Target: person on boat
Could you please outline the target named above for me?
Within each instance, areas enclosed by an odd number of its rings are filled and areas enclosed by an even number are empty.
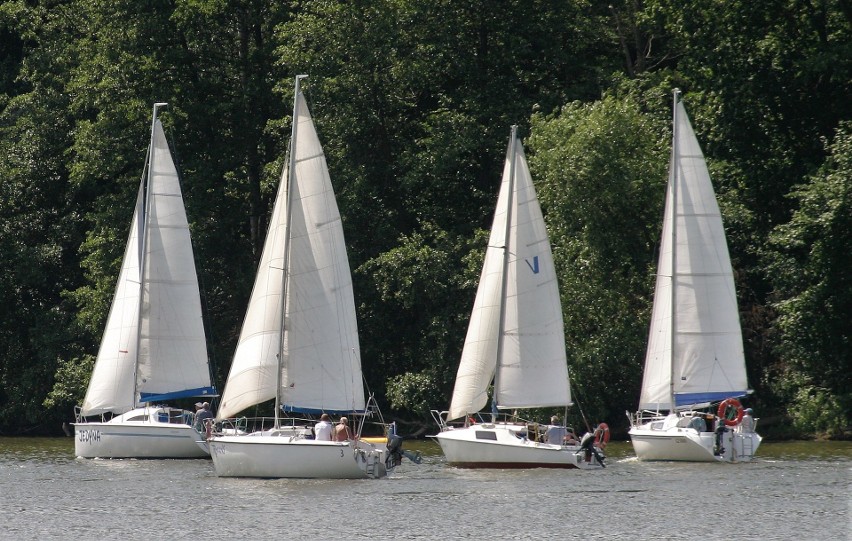
[[[550,418],[551,423],[546,430],[545,439],[546,443],[558,445],[562,445],[568,438],[568,431],[566,427],[559,425],[559,417],[555,415]]]
[[[579,439],[573,430],[574,429],[566,426],[567,434],[563,440],[564,444],[571,445],[575,445],[579,443]]]
[[[333,439],[334,427],[330,421],[330,416],[324,412],[320,417],[320,421],[314,426],[315,439],[323,441],[332,441]]]
[[[198,431],[202,432],[206,430],[206,424],[208,419],[212,419],[214,416],[211,411],[209,402],[205,402],[200,404],[196,403],[196,409],[200,405],[201,409],[197,409],[195,419],[195,426]]]
[[[689,422],[689,426],[694,429],[699,433],[707,431],[707,424],[703,416],[692,416]]]
[[[748,408],[744,410],[744,414],[740,423],[737,427],[737,433],[754,433],[755,423],[753,416],[753,412],[752,408]]]
[[[203,408],[203,402],[198,402],[194,404],[195,408],[195,412],[190,415],[187,413],[189,416],[189,420],[187,424],[189,424],[198,430],[197,418],[198,414]]]
[[[353,433],[348,425],[348,420],[345,416],[340,418],[338,425],[336,425],[335,430],[335,441],[346,441],[354,439]]]
[[[715,435],[715,439],[714,454],[717,456],[724,455],[725,449],[723,446],[723,439],[724,435],[728,430],[723,419],[719,417],[716,421],[716,426],[714,430]]]

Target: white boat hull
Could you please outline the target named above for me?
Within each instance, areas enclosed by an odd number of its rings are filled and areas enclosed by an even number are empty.
[[[712,432],[699,432],[691,428],[672,427],[664,430],[634,427],[629,432],[637,459],[649,461],[731,462],[751,461],[762,439],[757,433],[738,433],[729,429],[722,437],[722,447],[725,451],[718,455],[714,453],[716,445],[716,434]]]
[[[521,426],[501,424],[478,424],[467,427],[446,429],[435,436],[444,453],[448,464],[459,467],[474,468],[569,468],[592,469],[603,467],[591,453],[587,453],[577,445],[563,446],[532,441],[517,435],[525,428]]]
[[[387,476],[385,461],[386,454],[382,447],[362,442],[343,442],[321,441],[283,435],[264,435],[256,433],[243,435],[213,437],[208,442],[216,474],[221,477],[293,478],[346,479],[378,478]]]
[[[146,420],[139,421],[127,420],[134,416],[138,418],[142,408],[105,422],[79,422],[74,424],[75,455],[84,458],[208,458],[209,454],[203,441],[203,436],[190,425],[174,422],[160,422],[146,415]]]

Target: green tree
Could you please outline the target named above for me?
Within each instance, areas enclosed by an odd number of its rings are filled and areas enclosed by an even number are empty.
[[[591,419],[616,424],[625,410],[635,408],[640,385],[655,263],[654,247],[658,240],[665,188],[665,169],[668,141],[663,118],[642,113],[636,100],[629,95],[624,97],[607,96],[593,104],[570,103],[551,116],[535,115],[529,140],[530,164],[551,237],[560,282],[569,364],[575,398]]]
[[[569,99],[596,97],[605,60],[604,18],[582,2],[513,2],[393,0],[369,1],[349,2],[317,1],[279,29],[280,61],[311,76],[308,89],[335,182],[355,260],[360,262],[395,245],[400,232],[411,233],[427,220],[449,231],[468,231],[488,221],[509,125],[526,120],[535,103],[548,110]],[[361,210],[357,213],[345,211],[352,205]]]
[[[793,207],[787,193],[818,169],[826,154],[819,141],[832,135],[839,120],[852,118],[852,102],[848,99],[852,77],[852,13],[844,0],[809,2],[793,0],[772,0],[757,9],[750,2],[690,1],[684,2],[624,0],[614,6],[628,71],[641,81],[663,67],[685,92],[690,114],[705,152],[725,222],[735,272],[750,383],[755,385],[757,401],[775,402],[768,375],[777,371],[778,357],[772,327],[775,314],[769,298],[773,287],[772,271],[766,268],[767,238],[775,225],[789,221]]]
[[[852,334],[848,318],[852,312],[852,214],[852,122],[841,123],[832,141],[826,144],[828,158],[818,172],[792,193],[799,206],[789,222],[775,228],[770,238],[771,256],[770,276],[776,288],[773,295],[778,316],[775,325],[779,337],[776,347],[782,362],[767,374],[769,385],[788,403],[788,411],[796,428],[807,433],[825,433],[838,437],[852,425],[852,379],[850,369]]]
[[[89,222],[87,239],[82,246],[86,282],[72,289],[72,298],[80,307],[80,322],[91,338],[85,349],[92,353],[103,326],[115,282],[149,135],[151,104],[159,100],[171,104],[161,114],[168,133],[176,137],[173,146],[182,176],[187,212],[191,224],[207,320],[211,354],[218,368],[216,375],[221,387],[251,287],[266,228],[265,221],[280,173],[284,129],[267,122],[287,109],[272,87],[280,75],[272,67],[273,27],[289,14],[278,2],[227,2],[209,1],[186,3],[90,2],[79,0],[76,21],[88,25],[77,39],[79,65],[70,70],[67,86],[74,98],[72,107],[79,112],[74,143],[72,179],[85,207],[80,210]]]
[[[365,263],[355,273],[368,275],[378,291],[368,293],[377,297],[381,302],[360,306],[362,332],[373,339],[362,345],[363,354],[387,380],[379,383],[386,386],[390,407],[426,418],[429,410],[447,406],[463,341],[464,331],[471,308],[488,233],[480,230],[474,238],[455,237],[427,222],[421,232],[402,237],[398,246]],[[394,322],[392,331],[387,327],[390,320]]]
[[[599,94],[601,74],[608,67],[605,25],[607,15],[580,2],[513,2],[385,0],[378,2],[315,2],[279,28],[280,58],[283,63],[311,75],[306,86],[340,204],[355,275],[365,373],[372,387],[381,395],[385,376],[393,378],[395,403],[407,402],[398,390],[406,378],[428,377],[431,391],[432,408],[447,404],[476,283],[465,284],[466,295],[459,297],[459,284],[469,280],[467,261],[480,257],[485,245],[472,245],[460,239],[475,239],[477,229],[487,226],[493,213],[509,125],[526,122],[534,104],[549,110],[568,99],[586,98]],[[418,295],[418,304],[401,303],[388,283]],[[386,336],[389,319],[405,332]]]
[[[851,118],[852,16],[845,0],[770,0],[758,9],[744,1],[617,0],[611,4],[565,1],[412,0],[275,2],[268,0],[119,1],[83,0],[10,0],[0,4],[0,242],[5,257],[0,262],[0,427],[57,425],[80,398],[110,302],[147,141],[152,102],[170,102],[162,117],[179,161],[221,386],[241,323],[288,140],[294,74],[309,73],[305,88],[326,151],[349,242],[367,380],[374,392],[417,417],[447,402],[461,347],[499,179],[510,124],[529,134],[529,154],[561,266],[569,348],[577,396],[595,416],[612,421],[634,405],[644,344],[662,197],[672,87],[682,88],[716,186],[736,273],[750,380],[764,402],[795,400],[809,413],[826,404],[825,420],[802,413],[800,428],[829,431],[843,424],[849,404],[836,371],[844,366],[835,325],[849,309],[814,276],[833,286],[845,279],[836,259],[812,256],[784,239],[805,239],[817,226],[802,226],[816,192],[830,202],[835,192],[820,187],[842,171],[847,127],[834,134],[839,122]],[[799,332],[828,339],[822,361],[805,357],[809,342]],[[802,319],[824,300],[830,308],[811,320]],[[793,269],[795,277],[778,277],[779,269]],[[836,137],[825,149],[822,138]]]
[[[0,431],[57,430],[60,426],[43,426],[50,412],[43,411],[42,401],[51,387],[58,360],[73,350],[73,308],[62,298],[62,291],[80,279],[74,245],[80,241],[83,231],[74,196],[68,185],[68,170],[65,154],[70,142],[71,126],[68,97],[57,74],[66,71],[71,59],[65,37],[71,29],[66,4],[58,3],[50,10],[38,4],[7,2],[0,6],[0,27],[9,39],[3,41],[11,54],[4,56],[0,121],[0,249],[4,254],[0,262]]]

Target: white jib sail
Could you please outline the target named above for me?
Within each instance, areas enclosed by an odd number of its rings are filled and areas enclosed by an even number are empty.
[[[92,374],[81,409],[81,415],[88,416],[109,412],[122,413],[134,408],[134,379],[138,338],[138,324],[141,275],[139,269],[139,231],[141,227],[140,220],[143,213],[143,181],[140,185],[122,265],[107,321]]]
[[[676,99],[676,138],[674,146],[658,267],[658,273],[640,405],[642,409],[667,409],[743,393],[748,388],[734,280],[721,216],[703,155],[682,103]],[[676,182],[677,201],[672,202],[672,182]],[[672,218],[674,218],[676,244],[672,240]],[[674,287],[675,306],[672,310],[672,283]],[[674,273],[672,273],[672,248],[674,248]],[[671,340],[673,324],[675,340]]]
[[[549,239],[520,141],[513,138],[510,144],[488,246],[457,376],[448,420],[481,410],[487,402],[487,388],[498,370],[496,396],[500,408],[527,408],[570,404],[570,398],[560,298]],[[502,292],[506,219],[512,219],[509,228],[507,271],[505,297]],[[501,358],[497,360],[501,305],[505,303]],[[509,198],[509,185],[514,174],[513,196]]]

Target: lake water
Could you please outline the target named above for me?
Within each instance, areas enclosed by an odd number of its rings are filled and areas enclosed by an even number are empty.
[[[852,442],[763,443],[755,462],[748,464],[641,463],[634,458],[630,443],[610,443],[608,468],[596,471],[560,470],[463,470],[445,466],[439,447],[431,441],[405,443],[407,448],[419,448],[425,457],[419,466],[407,461],[386,479],[349,481],[218,479],[209,460],[90,460],[74,458],[72,438],[0,438],[0,539],[194,540],[209,539],[397,539],[537,539],[714,540],[718,539],[767,540],[852,539],[852,491]]]

